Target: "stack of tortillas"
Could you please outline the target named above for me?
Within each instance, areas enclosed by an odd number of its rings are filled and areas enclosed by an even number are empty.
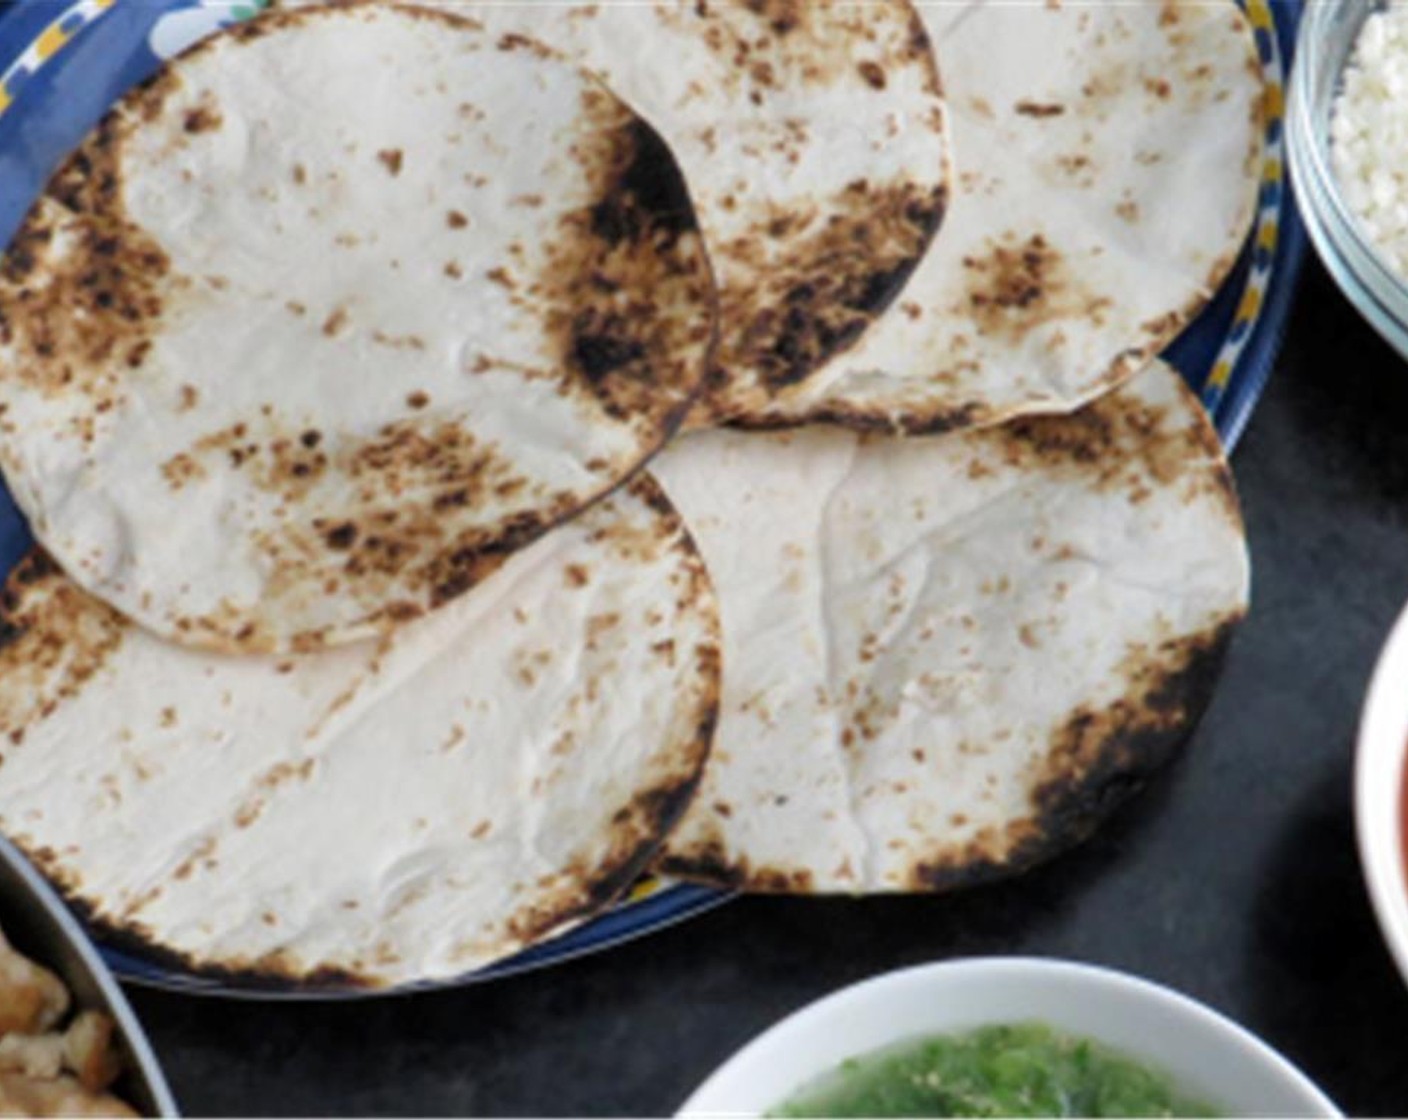
[[[1078,838],[1182,741],[1201,711],[1248,591],[1242,521],[1216,435],[1176,373],[1153,359],[1217,288],[1244,240],[1253,208],[1262,98],[1249,28],[1234,4],[1038,5],[625,0],[590,4],[286,5],[197,46],[122,101],[53,177],[0,267],[0,466],[41,547],[10,576],[0,608],[0,822],[107,938],[239,982],[381,986],[447,978],[498,960],[608,907],[645,867],[756,890],[855,892],[938,889],[1021,869]]]

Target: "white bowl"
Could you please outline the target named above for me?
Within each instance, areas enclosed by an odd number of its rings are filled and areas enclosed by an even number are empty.
[[[1229,1116],[1332,1117],[1341,1115],[1330,1100],[1290,1063],[1241,1027],[1193,1000],[1157,985],[1106,969],[1064,961],[1029,958],[979,958],[915,967],[859,983],[803,1008],[750,1043],[708,1079],[682,1107],[681,1116],[757,1116],[773,1108],[843,1061],[907,1039],[994,1024],[1038,1020],[1059,1031],[1093,1038],[1168,1073],[1182,1093],[1203,1099]]]
[[[1381,930],[1403,976],[1408,981],[1408,881],[1404,861],[1401,813],[1406,757],[1408,753],[1408,609],[1398,621],[1382,651],[1369,690],[1360,725],[1355,768],[1355,818],[1360,859]]]

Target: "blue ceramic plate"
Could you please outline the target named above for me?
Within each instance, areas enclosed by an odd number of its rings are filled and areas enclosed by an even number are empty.
[[[152,73],[167,58],[223,25],[256,15],[266,0],[0,0],[0,245],[8,242],[53,168],[123,92]],[[1254,23],[1267,92],[1268,126],[1260,209],[1254,231],[1237,267],[1212,304],[1170,349],[1167,355],[1201,396],[1228,448],[1235,444],[1269,375],[1280,342],[1304,248],[1304,235],[1291,200],[1282,157],[1283,89],[1300,9],[1297,0],[1242,0]],[[450,983],[464,983],[538,967],[620,943],[688,917],[727,899],[725,892],[647,879],[610,912],[570,933],[489,969]],[[104,946],[111,967],[125,979],[187,991],[260,997],[305,995],[298,991],[240,990]],[[0,572],[7,571],[33,543],[23,520],[0,487]]]

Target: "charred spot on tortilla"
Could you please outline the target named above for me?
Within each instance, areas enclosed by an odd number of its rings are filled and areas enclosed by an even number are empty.
[[[426,575],[432,589],[432,604],[439,605],[446,603],[469,590],[498,570],[507,558],[507,549],[498,552],[477,550],[468,548],[440,556]]]
[[[645,354],[641,343],[624,336],[625,321],[618,316],[610,316],[600,319],[588,312],[583,312],[574,323],[572,355],[584,377],[596,384],[607,375],[639,361]]]
[[[170,260],[162,249],[135,226],[119,218],[106,228],[83,227],[64,209],[42,198],[5,256],[0,274],[13,297],[6,301],[4,343],[15,359],[10,375],[49,397],[79,392],[91,393],[100,405],[118,393],[118,378],[93,369],[120,354],[141,354],[150,346],[153,329],[164,308],[159,282],[170,272]],[[37,279],[37,250],[51,246],[56,237],[77,238],[81,247],[71,260]]]
[[[618,169],[614,179],[604,183],[602,200],[592,208],[592,231],[610,246],[625,241],[652,240],[663,236],[670,245],[683,233],[698,233],[698,225],[683,177],[663,139],[643,120],[633,119],[620,132],[616,153],[611,161]]]
[[[561,296],[557,302],[577,307],[569,320],[556,313],[548,318],[549,330],[557,332],[565,366],[583,379],[609,417],[624,423],[651,413],[661,375],[678,361],[677,354],[713,345],[713,324],[642,320],[643,305],[629,293],[672,294],[686,301],[706,301],[713,285],[683,177],[660,137],[649,126],[588,91],[587,108],[601,123],[606,140],[588,161],[588,175],[595,201],[584,213],[565,215],[562,228],[572,234],[548,249],[548,262],[538,281],[539,290]],[[691,401],[674,401],[671,413],[661,416],[656,408],[652,421],[671,432]]]
[[[32,549],[11,572],[0,589],[0,670],[27,684],[29,691],[23,696],[0,703],[0,733],[17,746],[24,738],[28,721],[46,719],[59,704],[77,697],[122,645],[124,621],[109,608],[94,609],[85,596],[74,587],[51,557],[41,549]]]
[[[218,129],[223,124],[223,118],[219,112],[208,106],[199,106],[186,113],[184,120],[183,127],[186,132],[192,134]]]
[[[722,338],[717,365],[724,370],[735,364],[757,369],[765,385],[775,390],[799,382],[854,343],[900,294],[942,221],[948,196],[944,186],[920,194],[908,185],[887,186],[860,179],[850,184],[824,208],[833,212],[821,228],[802,221],[781,253],[766,251],[750,237],[727,248],[725,257],[753,262],[764,275],[761,290],[724,289],[723,318],[741,317],[748,302],[760,305],[736,342]],[[866,267],[838,270],[835,262],[865,254]]]
[[[813,873],[805,867],[779,867],[755,866],[746,858],[734,857],[720,840],[694,848],[688,855],[676,855],[667,851],[659,862],[660,870],[666,874],[710,883],[728,889],[745,890],[751,893],[770,894],[811,894],[816,890],[816,882]]]
[[[882,90],[886,88],[887,80],[883,67],[872,61],[865,61],[858,64],[857,68],[863,79],[873,88],[877,90]]]
[[[750,889],[755,889],[763,893],[811,893],[814,888],[814,879],[812,873],[806,869],[780,870],[765,868],[754,868],[749,875]]]
[[[23,601],[19,592],[23,588],[29,587],[60,577],[60,569],[41,548],[29,551],[11,571],[0,590],[0,650],[14,644],[28,632],[29,622],[20,613]]]
[[[982,255],[965,257],[961,263],[970,276],[968,303],[972,323],[979,335],[1020,340],[1041,326],[1073,316],[1082,316],[1097,326],[1103,326],[1105,313],[1115,304],[1112,298],[1093,294],[1082,287],[1075,271],[1041,232],[1022,240],[1010,231],[998,239],[989,239]]]

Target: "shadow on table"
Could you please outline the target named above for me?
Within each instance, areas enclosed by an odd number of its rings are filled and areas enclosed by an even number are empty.
[[[1250,1006],[1254,1008],[1254,1026],[1323,1088],[1347,1114],[1355,1115],[1404,1115],[1408,1107],[1408,1064],[1404,1054],[1408,1033],[1408,992],[1381,938],[1361,874],[1354,834],[1351,773],[1353,746],[1345,746],[1342,763],[1286,815],[1290,825],[1273,850],[1246,945]]]
[[[1283,383],[1276,397],[1284,398],[1302,453],[1320,459],[1322,472],[1346,477],[1359,499],[1368,494],[1391,504],[1398,524],[1408,515],[1408,398],[1408,363],[1366,326],[1317,261],[1308,262],[1275,378]]]

